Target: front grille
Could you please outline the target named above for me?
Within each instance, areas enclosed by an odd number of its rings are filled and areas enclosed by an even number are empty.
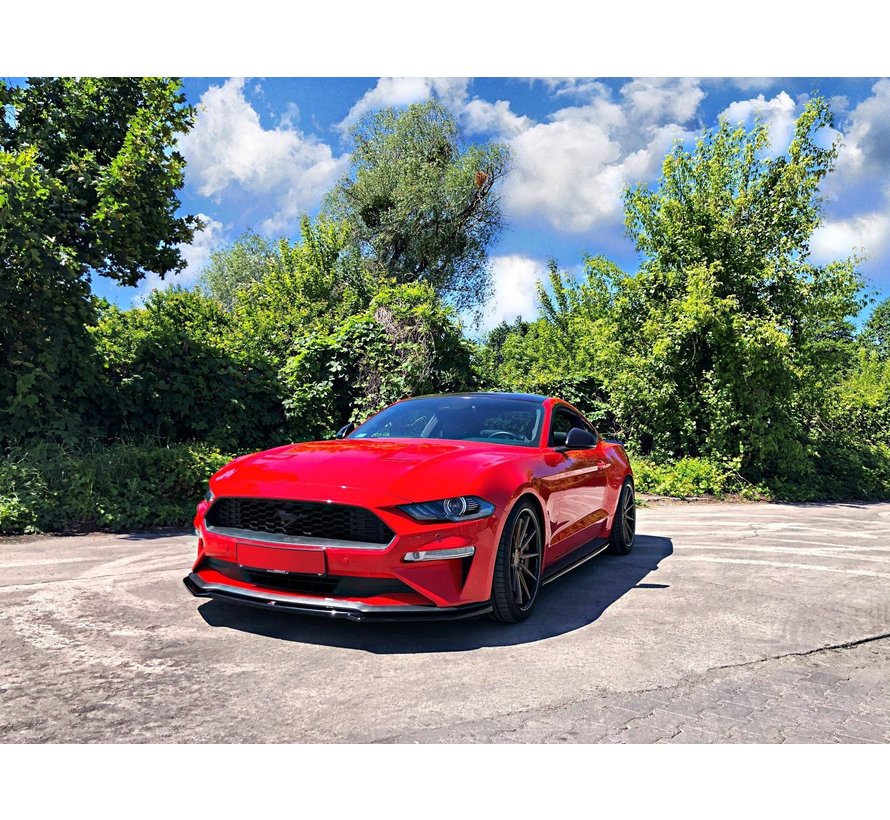
[[[288,500],[240,498],[220,498],[214,502],[205,519],[210,526],[294,537],[322,538],[338,541],[364,542],[385,545],[392,540],[394,533],[371,511],[358,507],[338,504]]]

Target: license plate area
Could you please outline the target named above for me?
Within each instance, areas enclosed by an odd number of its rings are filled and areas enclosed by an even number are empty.
[[[273,547],[244,543],[236,543],[236,560],[239,565],[249,568],[277,572],[322,575],[326,575],[326,562],[324,550],[319,548],[299,547]]]

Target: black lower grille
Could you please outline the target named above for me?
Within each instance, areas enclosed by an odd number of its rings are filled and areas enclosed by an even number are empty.
[[[206,558],[204,566],[217,571],[234,580],[239,580],[267,589],[293,593],[345,597],[368,597],[389,593],[412,593],[412,589],[401,581],[391,578],[368,578],[345,576],[320,576],[308,574],[270,572],[265,570],[242,567],[235,563],[213,558]]]
[[[364,542],[385,545],[392,540],[394,533],[372,512],[363,508],[339,504],[289,500],[241,498],[220,498],[215,501],[206,515],[206,521],[212,527],[230,528],[285,536],[322,538],[340,541]]]
[[[299,593],[329,595],[335,591],[340,579],[336,577],[328,576],[324,577],[293,573],[276,573],[242,568],[241,572],[244,580],[252,584],[266,588]]]

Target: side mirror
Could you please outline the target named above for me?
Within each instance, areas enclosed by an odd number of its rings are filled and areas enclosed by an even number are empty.
[[[356,427],[355,422],[349,422],[338,430],[335,436],[335,439],[343,439],[353,431]]]
[[[555,448],[559,452],[582,449],[589,449],[596,446],[597,440],[595,436],[585,429],[579,428],[573,428],[569,430],[566,438],[566,442],[564,446]]]

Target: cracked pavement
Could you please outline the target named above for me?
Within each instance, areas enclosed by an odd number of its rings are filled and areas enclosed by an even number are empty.
[[[0,539],[0,741],[19,742],[883,742],[890,740],[890,504],[775,505],[678,503],[640,509],[637,544],[629,557],[600,557],[545,588],[531,620],[509,627],[478,620],[437,624],[358,624],[248,609],[189,596],[180,582],[193,557],[193,536],[173,533]]]
[[[719,669],[678,684],[638,692],[598,695],[571,703],[393,738],[394,741],[432,742],[649,743],[673,742],[684,743],[765,743],[872,743],[890,741],[890,638],[878,638],[848,646],[789,655]]]

